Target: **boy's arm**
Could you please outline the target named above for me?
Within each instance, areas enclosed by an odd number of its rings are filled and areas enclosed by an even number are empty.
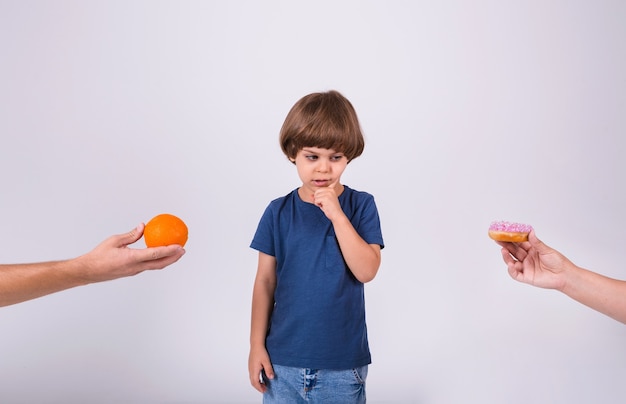
[[[376,244],[368,244],[357,232],[350,221],[341,208],[335,188],[338,184],[334,183],[327,187],[317,190],[314,195],[314,203],[322,209],[326,216],[332,223],[342,254],[346,263],[353,274],[360,282],[366,283],[374,279],[380,266],[381,259],[380,246]]]
[[[269,326],[269,322],[274,305],[274,293],[276,285],[276,261],[275,257],[259,252],[258,267],[253,290],[251,324],[250,344],[249,369],[250,382],[255,389],[262,393],[266,391],[267,387],[261,382],[263,371],[267,377],[273,379],[273,371],[268,353],[266,349],[265,342]]]
[[[355,277],[362,283],[367,283],[375,278],[381,262],[381,255],[380,246],[376,244],[369,244],[364,241],[354,228],[352,224],[345,215],[334,220],[333,221],[334,230],[343,256],[348,266]]]

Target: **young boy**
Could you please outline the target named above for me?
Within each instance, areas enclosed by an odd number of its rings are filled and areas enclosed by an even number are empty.
[[[250,381],[254,388],[263,393],[263,403],[364,403],[367,367],[371,362],[365,319],[364,284],[376,276],[380,264],[383,241],[377,209],[372,195],[341,185],[341,176],[350,161],[363,153],[364,141],[355,110],[349,101],[336,91],[306,95],[291,108],[281,129],[280,142],[283,151],[296,168],[303,185],[290,193],[271,202],[263,214],[250,247],[259,251],[258,266],[253,292],[249,368]]]

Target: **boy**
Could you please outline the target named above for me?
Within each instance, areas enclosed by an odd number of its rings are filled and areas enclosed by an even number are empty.
[[[364,403],[367,366],[371,363],[365,319],[364,284],[375,277],[380,266],[381,250],[384,246],[377,209],[373,197],[369,194],[353,190],[341,183],[341,176],[350,161],[363,153],[364,141],[355,110],[349,101],[336,91],[309,94],[298,101],[289,112],[281,129],[280,142],[283,151],[296,168],[303,185],[287,195],[272,201],[264,212],[250,247],[259,251],[258,266],[253,293],[249,369],[251,385],[263,393],[263,403],[331,402],[336,403]]]

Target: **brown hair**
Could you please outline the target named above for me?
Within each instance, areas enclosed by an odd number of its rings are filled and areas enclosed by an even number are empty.
[[[288,158],[294,159],[299,151],[306,147],[317,147],[327,149],[331,149],[344,154],[349,161],[361,155],[365,144],[356,112],[349,100],[335,90],[326,92],[309,94],[300,99],[290,110],[284,122],[280,132],[280,141],[281,149]]]

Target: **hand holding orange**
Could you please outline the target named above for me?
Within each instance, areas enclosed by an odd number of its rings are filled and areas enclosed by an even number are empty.
[[[154,217],[145,225],[144,232],[144,239],[147,247],[155,247],[176,244],[184,246],[188,238],[188,229],[185,223],[179,218],[171,214],[164,213]]]

